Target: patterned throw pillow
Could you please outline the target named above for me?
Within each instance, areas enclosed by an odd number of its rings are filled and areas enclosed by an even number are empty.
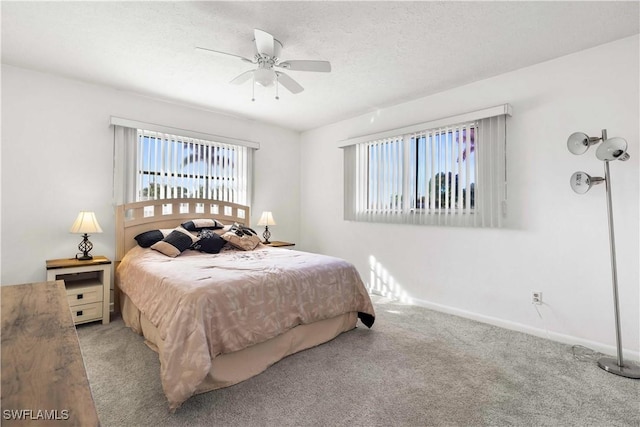
[[[198,237],[200,239],[191,246],[192,249],[207,253],[213,254],[217,254],[224,247],[227,242],[222,237],[212,230],[206,229],[200,231]]]
[[[244,250],[246,251],[255,249],[261,242],[260,238],[256,235],[250,234],[238,233],[235,231],[230,231],[223,234],[222,238],[238,249]]]
[[[162,232],[166,230],[151,230],[141,233],[134,237],[138,244],[140,246],[144,248],[148,248],[165,238],[171,230],[168,232]]]
[[[152,245],[151,248],[170,257],[175,257],[193,245],[193,243],[197,241],[197,237],[194,236],[182,227],[177,227],[162,240]]]
[[[166,236],[159,230],[149,230],[139,234],[135,238],[138,245],[144,248],[148,248],[155,243],[157,243],[161,240]]]
[[[224,225],[215,219],[210,219],[204,218],[202,219],[195,219],[181,223],[182,227],[189,231],[199,231],[205,229],[222,229]]]

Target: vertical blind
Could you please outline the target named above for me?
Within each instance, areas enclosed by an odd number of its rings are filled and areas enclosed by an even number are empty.
[[[137,129],[138,146],[137,173],[137,200],[143,200],[188,197],[195,197],[226,201],[247,205],[249,157],[250,149],[246,147],[172,135],[157,132]]]
[[[506,113],[511,109],[492,110],[504,113],[487,117],[450,124],[439,123],[438,127],[418,129],[414,126],[394,136],[388,136],[387,132],[383,138],[360,141],[344,146],[345,187],[344,214],[346,220],[436,225],[483,227],[502,227],[506,206]]]
[[[190,131],[182,131],[186,136],[171,132],[162,132],[162,130],[177,131],[182,130],[155,125],[148,125],[152,130],[130,126],[145,126],[145,123],[112,117],[111,122],[114,127],[114,202],[118,204],[148,200],[190,197],[226,201],[247,205],[251,202],[253,154],[260,144],[249,141],[243,141],[222,137],[222,142],[199,138],[208,135]]]

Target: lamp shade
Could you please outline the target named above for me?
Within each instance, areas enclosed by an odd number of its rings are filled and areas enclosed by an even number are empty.
[[[268,226],[277,225],[273,217],[272,212],[268,211],[264,211],[266,212],[263,212],[257,224],[259,226]]]
[[[604,178],[600,177],[592,177],[586,173],[581,171],[578,171],[573,174],[570,179],[570,185],[573,191],[579,194],[584,194],[589,191],[592,186],[604,182]]]
[[[84,234],[95,233],[102,233],[103,231],[100,226],[97,220],[94,212],[81,211],[78,215],[75,221],[70,229],[70,233]]]
[[[619,160],[624,161],[628,160],[630,156],[627,152],[627,142],[624,138],[616,137],[605,140],[602,144],[596,151],[596,156],[599,160],[606,161]]]
[[[569,150],[572,154],[579,155],[584,154],[588,149],[590,145],[589,137],[585,134],[581,132],[575,132],[569,136],[567,142],[567,146]]]

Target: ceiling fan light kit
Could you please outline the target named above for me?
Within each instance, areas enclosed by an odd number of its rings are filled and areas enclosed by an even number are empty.
[[[272,69],[260,68],[253,72],[254,82],[264,87],[268,87],[274,84],[277,77],[276,73]]]
[[[275,86],[275,99],[279,100],[278,88],[279,84],[293,94],[301,93],[305,89],[288,75],[280,71],[275,71],[275,67],[293,71],[331,72],[331,65],[329,61],[309,60],[292,60],[280,61],[280,56],[283,46],[281,42],[265,31],[258,29],[254,29],[254,41],[256,52],[253,60],[231,53],[200,47],[195,48],[200,50],[237,57],[244,62],[256,64],[257,68],[243,73],[231,80],[232,84],[240,85],[251,79],[252,83],[252,101],[255,101],[255,84],[265,87]]]

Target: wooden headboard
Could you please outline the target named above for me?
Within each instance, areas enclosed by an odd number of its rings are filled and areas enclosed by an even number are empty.
[[[174,228],[187,220],[199,218],[214,218],[225,224],[231,224],[235,222],[250,227],[250,208],[244,205],[207,199],[187,198],[176,199],[153,200],[124,204],[116,207],[116,262],[120,261],[129,250],[137,245],[134,237],[145,231],[160,229]]]

